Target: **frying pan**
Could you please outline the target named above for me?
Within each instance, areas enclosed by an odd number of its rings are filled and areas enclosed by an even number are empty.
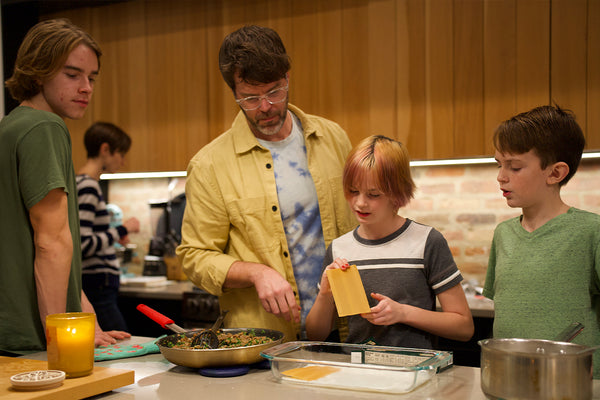
[[[241,332],[246,333],[253,332],[258,336],[267,336],[273,340],[269,343],[242,347],[228,348],[204,349],[182,349],[169,347],[168,344],[176,342],[179,335],[185,335],[189,337],[199,332],[203,331],[203,329],[193,330],[186,331],[176,325],[167,317],[145,306],[146,309],[150,309],[154,314],[143,311],[139,308],[138,309],[165,328],[174,329],[169,324],[185,332],[170,335],[159,339],[156,343],[160,350],[162,355],[169,361],[177,365],[194,368],[219,367],[257,363],[263,359],[260,353],[268,348],[281,343],[283,339],[283,333],[275,330],[259,328],[230,328],[221,329],[222,332],[235,334]]]
[[[258,328],[226,328],[220,330],[225,333],[244,333],[253,332],[258,336],[267,336],[273,340],[269,343],[242,347],[228,348],[206,349],[183,349],[168,347],[168,343],[176,341],[180,334],[173,334],[160,339],[156,342],[163,356],[169,361],[177,365],[194,368],[217,367],[250,364],[257,363],[263,359],[260,353],[268,348],[281,343],[283,339],[283,333],[275,330]],[[182,334],[190,337],[199,331],[190,331]]]

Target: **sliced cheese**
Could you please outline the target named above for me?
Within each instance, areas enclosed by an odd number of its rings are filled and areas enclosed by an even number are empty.
[[[309,366],[287,370],[281,373],[284,375],[291,378],[306,381],[313,381],[322,378],[335,372],[339,371],[339,368],[328,366]]]
[[[327,275],[332,291],[337,310],[340,317],[370,312],[370,308],[362,282],[356,265],[351,265],[348,269],[344,270],[340,269],[332,269],[326,270]]]

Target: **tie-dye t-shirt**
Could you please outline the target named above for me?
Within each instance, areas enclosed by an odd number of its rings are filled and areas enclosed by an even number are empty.
[[[316,190],[308,166],[306,151],[302,129],[299,120],[292,114],[294,122],[292,132],[286,139],[276,142],[259,140],[262,145],[270,150],[274,163],[274,169],[281,215],[288,244],[302,308],[302,334],[304,337],[304,321],[314,302],[317,294],[322,270],[322,264],[326,250],[323,235],[319,207]]]

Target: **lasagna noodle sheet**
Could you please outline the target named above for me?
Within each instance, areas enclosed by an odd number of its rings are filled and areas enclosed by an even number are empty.
[[[339,371],[339,368],[328,366],[320,366],[312,365],[314,366],[309,366],[287,370],[281,373],[283,375],[295,379],[306,381],[313,381],[322,378],[335,372]]]
[[[332,291],[339,317],[364,313],[369,313],[370,309],[364,288],[356,265],[351,265],[348,269],[344,270],[338,269],[331,269],[326,271],[327,275]]]

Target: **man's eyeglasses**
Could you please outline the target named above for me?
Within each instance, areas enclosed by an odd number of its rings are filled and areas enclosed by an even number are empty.
[[[251,111],[259,108],[262,103],[263,98],[272,105],[277,104],[282,102],[286,100],[289,85],[286,86],[275,89],[262,96],[251,96],[240,99],[235,99],[236,103],[243,109],[247,111]]]

